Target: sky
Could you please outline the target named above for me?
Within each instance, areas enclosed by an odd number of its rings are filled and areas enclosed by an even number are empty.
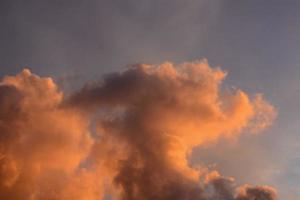
[[[243,134],[235,141],[220,140],[201,148],[195,148],[189,160],[191,164],[203,163],[214,166],[222,175],[235,177],[238,184],[248,183],[270,185],[276,188],[281,199],[296,200],[300,198],[300,137],[298,131],[300,127],[299,86],[300,41],[299,36],[300,2],[293,0],[187,0],[183,1],[177,0],[130,0],[126,1],[116,0],[67,0],[63,1],[55,0],[0,0],[0,76],[19,74],[24,67],[41,76],[51,76],[63,88],[70,90],[81,87],[86,82],[100,79],[103,74],[123,70],[130,65],[138,63],[154,64],[158,65],[167,61],[174,63],[192,62],[198,60],[207,59],[210,66],[219,67],[228,73],[224,83],[225,87],[239,87],[251,96],[260,93],[276,108],[278,115],[271,127],[258,134]]]

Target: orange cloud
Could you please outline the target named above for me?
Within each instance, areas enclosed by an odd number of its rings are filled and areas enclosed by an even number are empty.
[[[221,90],[222,81],[227,75],[220,69],[213,69],[205,60],[191,63],[184,63],[176,66],[171,63],[166,63],[156,66],[140,64],[131,67],[123,72],[107,74],[99,84],[89,85],[70,95],[63,95],[51,78],[42,78],[33,74],[27,69],[18,75],[4,78],[0,86],[0,197],[7,199],[30,199],[34,200],[45,199],[70,199],[87,200],[102,199],[109,194],[113,199],[132,200],[167,200],[171,199],[202,200],[220,199],[245,200],[256,198],[258,200],[274,200],[276,196],[272,188],[248,186],[237,190],[233,179],[223,177],[216,173],[207,174],[206,170],[193,168],[188,163],[188,157],[193,148],[211,143],[221,138],[235,138],[244,130],[252,130],[259,131],[269,126],[276,115],[275,109],[260,94],[251,99],[245,92],[239,90],[228,92]]]

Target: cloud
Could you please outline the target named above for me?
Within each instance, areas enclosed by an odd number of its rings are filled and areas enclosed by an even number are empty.
[[[63,98],[63,94],[59,92],[55,84],[51,78],[41,78],[32,74],[26,68],[22,73],[14,77],[10,76],[3,79],[0,86],[0,106],[1,110],[0,125],[1,138],[0,143],[0,193],[1,199],[42,199],[38,197],[46,190],[56,190],[55,186],[61,184],[61,176],[70,176],[82,161],[88,154],[93,142],[88,130],[88,121],[70,109],[60,109],[59,106]],[[52,182],[50,186],[44,184]]]
[[[274,188],[267,186],[258,186],[254,187],[248,186],[247,185],[240,188],[239,189],[239,193],[237,197],[237,200],[244,200],[259,199],[263,200],[276,199],[276,191]]]
[[[0,196],[6,199],[71,199],[86,200],[101,199],[108,195],[113,199],[132,200],[138,199],[177,200],[216,200],[246,200],[250,199],[267,200],[276,200],[275,190],[270,187],[250,186],[236,187],[233,178],[223,177],[216,172],[210,172],[204,168],[196,168],[188,164],[189,155],[195,147],[207,145],[221,138],[234,139],[245,130],[253,130],[257,132],[269,126],[276,115],[275,109],[260,94],[251,98],[242,90],[230,91],[221,91],[221,83],[227,74],[220,69],[211,68],[204,60],[176,65],[169,62],[157,66],[142,64],[136,64],[121,72],[108,74],[98,83],[89,84],[74,93],[66,95],[59,91],[52,79],[39,77],[26,70],[14,77],[4,77],[0,87],[0,116],[1,122],[0,159]]]

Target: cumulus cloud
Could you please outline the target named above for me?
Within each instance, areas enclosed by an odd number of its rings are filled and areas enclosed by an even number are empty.
[[[88,130],[88,121],[78,114],[70,109],[61,109],[59,106],[63,98],[63,94],[58,91],[57,87],[51,78],[41,78],[30,73],[26,68],[23,72],[16,76],[8,76],[3,79],[0,86],[0,133],[0,193],[1,199],[48,199],[43,197],[46,190],[50,190],[47,196],[57,192],[55,187],[62,183],[63,176],[70,176],[82,161],[88,154],[93,142]]]
[[[206,60],[176,65],[168,62],[157,66],[141,64],[131,66],[127,70],[106,75],[100,82],[87,85],[72,94],[64,95],[57,87],[51,78],[41,78],[26,70],[17,76],[5,77],[0,86],[0,196],[6,199],[70,199],[87,200],[102,199],[109,195],[112,199],[131,200],[238,200],[276,200],[276,192],[273,188],[265,186],[250,186],[236,187],[233,178],[223,177],[216,172],[209,172],[205,169],[188,165],[188,159],[193,148],[203,145],[207,145],[221,138],[234,139],[245,130],[258,132],[269,126],[276,115],[275,109],[260,95],[251,97],[241,90],[231,91],[221,91],[222,80],[226,77],[226,73],[220,69],[211,68]]]

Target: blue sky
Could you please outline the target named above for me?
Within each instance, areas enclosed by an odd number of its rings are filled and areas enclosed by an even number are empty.
[[[34,73],[55,77],[58,82],[66,88],[99,78],[103,73],[123,69],[127,65],[138,62],[153,63],[160,63],[165,61],[180,62],[198,60],[206,57],[212,66],[219,66],[229,73],[225,83],[245,90],[251,94],[261,92],[278,110],[279,115],[271,128],[260,135],[242,136],[238,144],[230,144],[223,141],[210,147],[203,152],[202,148],[195,150],[190,162],[199,162],[214,163],[223,174],[235,177],[241,183],[247,182],[269,184],[276,186],[282,199],[295,200],[300,199],[300,137],[299,133],[300,109],[299,105],[300,43],[300,2],[295,0],[270,0],[266,1],[256,0],[155,0],[151,1],[143,0],[91,0],[87,1],[75,0],[71,1],[47,0],[1,0],[0,5],[0,75],[19,73],[22,68],[28,66]]]

